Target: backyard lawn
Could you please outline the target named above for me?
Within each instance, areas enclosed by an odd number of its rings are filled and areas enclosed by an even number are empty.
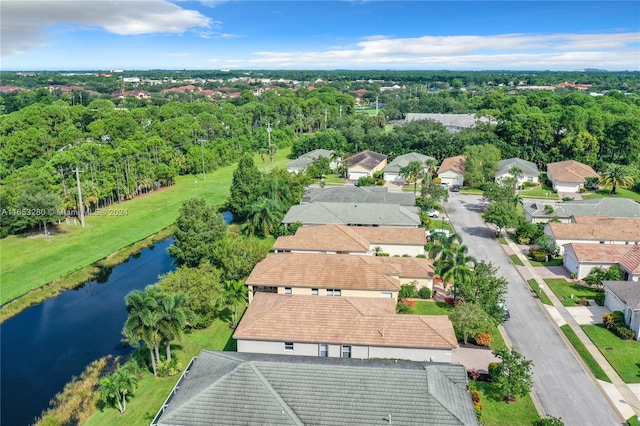
[[[584,325],[582,328],[596,346],[626,383],[640,383],[640,342],[633,340],[622,340],[602,325]]]
[[[522,198],[540,198],[558,200],[558,195],[554,192],[552,188],[547,186],[539,186],[528,189],[524,190],[520,190],[518,193]]]
[[[501,400],[500,396],[492,389],[491,383],[483,382],[475,382],[471,381],[469,387],[479,392],[481,397],[480,403],[483,407],[481,421],[484,426],[514,426],[523,425],[530,426],[534,420],[540,418],[534,405],[529,395],[522,398],[518,398],[515,403],[507,403]]]
[[[593,192],[582,194],[582,199],[600,198],[604,197],[617,198],[629,198],[634,200],[640,203],[640,193],[630,189],[620,188],[616,188],[617,195],[610,195],[610,189],[605,189]]]
[[[86,227],[61,224],[50,236],[38,235],[8,236],[0,241],[0,263],[2,267],[0,271],[0,305],[67,274],[90,265],[125,247],[156,233],[172,224],[177,218],[182,202],[190,198],[198,196],[204,197],[210,204],[221,205],[227,197],[235,168],[235,163],[207,174],[207,179],[203,180],[190,175],[177,177],[175,185],[109,207],[106,211],[116,211],[123,214],[115,216],[105,215],[90,216],[86,218]],[[289,161],[286,157],[291,149],[284,149],[277,152],[274,166],[283,166]],[[256,165],[261,169],[259,156],[255,156]]]
[[[127,406],[126,414],[120,414],[114,408],[106,408],[102,411],[98,411],[84,424],[90,426],[108,426],[113,425],[134,426],[150,424],[179,378],[180,374],[171,377],[157,378],[150,373],[145,373]],[[229,328],[228,323],[217,319],[209,328],[186,335],[181,343],[173,345],[175,353],[183,364],[183,368],[186,368],[193,357],[199,354],[202,349],[236,351],[236,342],[231,337],[233,330]]]
[[[566,337],[573,346],[584,362],[596,378],[603,381],[612,382],[578,337],[568,324],[565,324],[560,327]]]
[[[409,310],[408,314],[425,315],[447,315],[455,308],[451,305],[443,302],[433,301],[426,301],[416,301],[414,306]]]
[[[596,289],[588,288],[578,284],[572,284],[563,278],[549,278],[544,280],[545,282],[552,290],[560,300],[564,306],[576,306],[577,300],[583,298],[590,299],[594,299],[603,292]]]

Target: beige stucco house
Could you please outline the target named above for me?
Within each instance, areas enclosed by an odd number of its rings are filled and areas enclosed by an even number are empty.
[[[375,172],[383,170],[387,164],[387,157],[386,155],[367,150],[355,154],[345,160],[349,166],[348,167],[348,179],[353,180],[357,180],[362,177],[370,176],[372,177]]]
[[[575,274],[578,279],[582,279],[590,273],[593,268],[600,267],[606,269],[612,266],[619,266],[625,275],[624,279],[630,281],[640,281],[640,245],[606,244],[591,244],[569,243],[564,246],[563,265],[570,273]]]
[[[333,254],[350,254],[373,255],[377,252],[387,253],[392,256],[397,255],[408,255],[414,257],[424,253],[424,246],[426,242],[425,231],[421,228],[377,227],[355,227],[340,225],[320,225],[316,226],[301,226],[293,236],[282,236],[277,239],[273,247],[276,252],[295,252]]]
[[[465,168],[465,157],[461,155],[459,156],[445,158],[437,172],[442,183],[446,183],[450,186],[455,184],[462,186],[464,182]]]
[[[255,293],[260,292],[300,295],[387,298],[397,300],[397,293],[403,284],[414,283],[418,289],[425,286],[432,289],[434,274],[432,261],[424,258],[361,256],[343,254],[328,255],[313,253],[272,253],[257,264],[245,282],[248,287],[250,304]]]
[[[452,350],[459,346],[451,323],[447,316],[402,315],[395,313],[395,302],[390,299],[347,297],[322,297],[257,293],[244,315],[233,336],[237,341],[237,352],[244,352],[322,357],[353,358],[367,359],[376,358],[388,358],[420,361],[451,362]]]
[[[545,234],[552,236],[555,240],[560,249],[560,254],[564,254],[564,246],[570,243],[593,244],[620,244],[624,245],[635,244],[640,244],[640,219],[618,219],[587,216],[574,216],[575,223],[568,223],[550,222],[545,225]]]
[[[573,160],[564,161],[547,164],[547,177],[552,183],[553,190],[557,192],[578,193],[585,184],[587,178],[598,178],[599,176],[590,166]]]

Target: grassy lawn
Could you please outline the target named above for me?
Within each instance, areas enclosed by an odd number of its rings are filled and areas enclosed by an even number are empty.
[[[622,340],[601,325],[584,325],[582,328],[596,346],[626,383],[640,383],[640,342],[633,340],[628,341]]]
[[[425,315],[447,315],[453,310],[453,306],[443,302],[433,301],[428,301],[416,301],[414,306],[409,310],[408,314]]]
[[[513,254],[509,256],[513,264],[519,266],[524,266],[524,264],[520,258],[515,254]]]
[[[454,233],[453,229],[448,221],[444,221],[440,219],[439,219],[434,218],[430,220],[428,229],[431,230],[440,230],[442,229],[447,230],[451,233]]]
[[[325,184],[330,186],[343,185],[344,185],[345,181],[336,174],[330,174],[325,176]]]
[[[561,266],[563,265],[563,261],[562,257],[554,257],[548,262],[539,262],[529,259],[530,264],[535,267],[552,266]]]
[[[466,188],[462,189],[461,187],[460,192],[461,194],[474,195],[483,195],[483,191],[479,189],[473,188]]]
[[[632,416],[632,417],[626,420],[627,424],[630,426],[640,426],[640,421],[638,418],[638,416]]]
[[[125,214],[117,216],[91,216],[86,218],[86,227],[62,225],[58,226],[54,235],[11,236],[0,240],[0,303],[4,303],[22,295],[55,279],[92,264],[122,248],[132,244],[169,226],[176,220],[182,202],[196,196],[202,196],[212,205],[221,205],[228,195],[235,164],[207,174],[207,181],[190,175],[177,177],[175,185],[110,207],[106,211],[117,209]],[[286,157],[291,149],[277,151],[275,166],[283,166],[289,161]],[[256,155],[256,165],[262,170],[260,158]]]
[[[564,306],[576,306],[576,301],[582,298],[595,299],[597,295],[603,293],[595,289],[588,288],[577,284],[572,284],[563,278],[543,279],[561,301]],[[571,297],[573,294],[573,300]]]
[[[498,240],[500,244],[504,245],[508,245],[508,241],[503,237],[499,237]]]
[[[603,381],[612,382],[578,337],[568,324],[565,324],[560,327],[563,332],[580,356],[584,362],[596,378]]]
[[[528,279],[527,282],[531,288],[539,297],[541,302],[546,305],[553,306],[552,302],[549,298],[544,292],[540,291],[540,287],[535,279]]]
[[[547,186],[539,186],[528,189],[524,190],[520,190],[519,193],[520,197],[525,198],[540,198],[558,200],[558,195],[554,192],[552,188]]]
[[[501,400],[499,395],[493,390],[491,383],[483,382],[470,382],[470,387],[479,392],[481,397],[480,403],[483,407],[481,421],[484,426],[512,426],[523,425],[530,426],[532,422],[540,417],[529,395],[522,398],[518,398],[515,403],[509,404]]]
[[[164,378],[156,378],[150,373],[145,373],[135,391],[134,396],[128,404],[126,413],[122,415],[112,408],[107,408],[102,411],[97,411],[85,424],[91,426],[106,426],[115,425],[134,426],[150,424],[177,381],[181,375]],[[197,331],[185,336],[181,344],[176,344],[174,351],[181,361],[185,369],[193,357],[200,353],[201,349],[236,351],[235,341],[231,337],[233,331],[229,328],[227,323],[217,319],[208,329]]]
[[[637,192],[630,189],[620,188],[616,188],[617,195],[610,195],[610,189],[605,189],[593,192],[582,194],[582,199],[600,198],[604,197],[617,198],[629,198],[634,200],[640,203],[640,193]]]

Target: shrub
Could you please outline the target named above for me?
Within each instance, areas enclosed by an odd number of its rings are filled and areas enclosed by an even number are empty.
[[[588,300],[585,298],[581,298],[577,300],[576,303],[579,306],[588,306],[590,305]]]
[[[624,315],[622,311],[615,311],[603,314],[603,323],[605,327],[610,330],[614,329],[618,325],[624,325]]]
[[[375,182],[373,178],[370,176],[362,176],[364,177],[360,177],[356,183],[356,186],[360,187],[367,186],[373,186]]]
[[[475,391],[476,390],[471,390],[470,392],[473,403],[476,404],[480,402],[480,397],[481,399],[479,392]]]
[[[482,411],[483,407],[481,404],[474,404],[474,408],[475,412],[476,415],[478,420],[480,419],[482,415]]]
[[[396,308],[396,312],[400,314],[404,314],[410,311],[410,306],[403,302],[398,302]]]
[[[484,332],[476,334],[474,338],[477,344],[481,346],[486,346],[488,347],[491,343],[491,336],[488,332]]]
[[[388,253],[384,253],[380,252],[382,253],[377,253],[376,256],[384,257],[388,257],[391,255]]]
[[[402,299],[412,298],[416,298],[418,295],[417,289],[415,284],[405,284],[401,286],[401,287],[398,294],[398,297]]]
[[[539,262],[545,262],[547,258],[547,254],[541,250],[540,249],[539,247],[532,247],[529,251],[529,255],[532,260]]]
[[[496,372],[499,367],[499,363],[495,362],[492,362],[488,364],[488,371],[489,377],[495,377]]]
[[[633,340],[635,337],[635,332],[630,329],[624,325],[619,324],[615,326],[613,331],[620,339],[625,340]]]
[[[408,254],[403,254],[402,256],[403,258],[410,257],[412,257]]]
[[[174,356],[171,360],[167,360],[161,361],[157,363],[157,370],[158,376],[165,377],[172,376],[181,372],[183,367],[181,362]]]
[[[535,182],[528,182],[526,181],[521,184],[522,188],[525,189],[539,186],[539,183]]]
[[[422,254],[420,254],[415,257],[417,258],[424,258],[422,259],[426,258],[426,255]]]
[[[421,287],[418,291],[418,297],[422,299],[430,299],[432,293],[429,287],[423,286],[425,287]]]
[[[594,298],[595,303],[599,306],[604,306],[605,297],[604,293],[598,293]]]

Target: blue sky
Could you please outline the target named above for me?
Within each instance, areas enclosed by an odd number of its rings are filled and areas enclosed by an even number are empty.
[[[270,1],[64,0],[2,0],[0,7],[2,70],[214,69],[411,69],[488,70],[492,69],[533,70],[570,70],[593,68],[613,70],[640,70],[640,4],[635,1],[572,1],[568,2],[522,1],[476,1],[454,2],[424,1]]]

